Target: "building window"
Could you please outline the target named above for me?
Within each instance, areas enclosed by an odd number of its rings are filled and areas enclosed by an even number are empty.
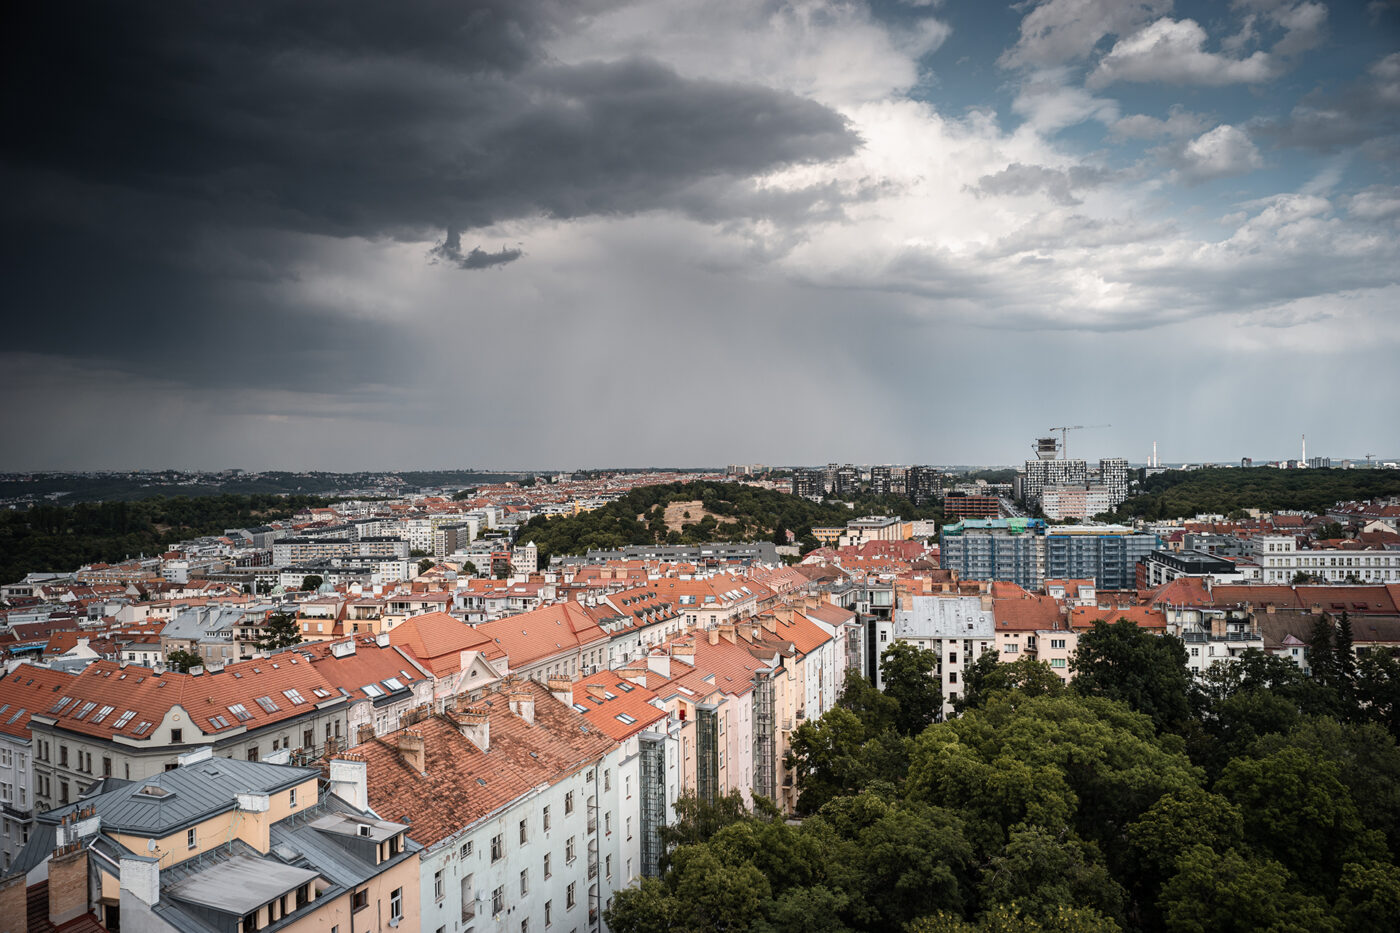
[[[543,857],[543,874],[546,879],[552,877],[551,862],[551,853],[545,853]]]
[[[566,897],[566,908],[571,909],[576,905],[576,897],[575,893],[576,887],[576,883],[572,882],[567,886]]]
[[[171,729],[170,738],[171,744],[177,744],[182,743],[182,729]]]
[[[503,857],[503,834],[498,834],[491,839],[491,860],[493,863],[499,860]]]
[[[546,900],[544,907],[544,922],[547,928],[552,924],[552,900]]]
[[[443,871],[439,870],[434,873],[434,896],[435,900],[440,901],[445,897],[445,887]]]
[[[604,790],[608,792],[611,788],[611,773],[610,769],[605,769],[604,776]]]
[[[519,841],[522,845],[527,843],[527,821],[522,819],[519,823]]]
[[[460,858],[466,858],[472,855],[474,850],[474,842],[469,840],[469,841],[463,843],[460,849]]]
[[[544,806],[542,813],[542,825],[543,831],[548,832],[551,827],[551,823],[550,810],[549,806]]]
[[[571,836],[566,843],[566,862],[571,863],[575,860],[575,837]],[[65,793],[65,801],[66,799],[66,791]]]
[[[368,907],[368,889],[362,889],[354,892],[352,896],[352,912],[357,912]]]
[[[391,921],[403,920],[403,888],[397,888],[391,893],[390,908],[390,917]]]
[[[197,848],[197,836],[196,829],[192,828],[187,830],[186,838],[187,844],[187,848],[191,850]]]
[[[504,886],[498,886],[493,892],[492,896],[493,914],[499,914],[503,911],[505,906],[504,895]]]
[[[565,814],[568,815],[574,813],[574,791],[569,791],[565,797]]]
[[[520,885],[520,894],[523,896],[528,893],[528,870],[522,870],[520,873],[520,877],[519,881]]]
[[[289,792],[289,807],[295,809],[298,805],[297,792],[297,788],[292,788]]]
[[[949,683],[957,683],[958,675],[956,671],[950,671],[949,674]]]
[[[612,876],[612,855],[610,854],[605,857],[605,877],[610,879]]]

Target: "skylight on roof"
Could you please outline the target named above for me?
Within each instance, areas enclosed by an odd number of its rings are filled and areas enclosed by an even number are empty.
[[[115,729],[122,729],[135,715],[135,710],[126,710],[121,715],[111,726]]]
[[[280,707],[272,700],[270,696],[256,697],[256,702],[266,712],[271,713],[279,711]]]
[[[209,722],[214,728],[219,729],[227,728],[230,724],[226,718],[220,715],[214,715],[209,718]]]
[[[314,695],[319,698],[327,697],[331,695],[329,691],[324,688],[317,687],[313,691]]]
[[[576,703],[572,706],[577,711],[581,713],[585,713],[588,711],[587,707],[582,704]]]
[[[153,723],[149,721],[141,721],[133,731],[133,734],[137,736],[145,736],[153,727]]]
[[[404,684],[397,678],[389,678],[381,682],[392,691],[396,691],[406,689]]]
[[[102,707],[97,714],[92,720],[92,724],[96,724],[102,722],[108,715],[114,711],[114,707],[109,705]]]
[[[284,695],[291,701],[293,705],[301,705],[306,703],[304,698],[297,689],[293,688],[282,691]]]
[[[13,724],[25,714],[26,710],[24,707],[20,707],[11,715],[6,724]]]
[[[89,714],[97,705],[95,702],[87,702],[81,707],[75,715],[75,718],[81,720]]]
[[[615,718],[619,721],[625,724],[633,724],[637,722],[636,718],[624,713],[619,713]]]
[[[372,698],[377,698],[385,695],[384,691],[374,684],[367,684],[362,689],[365,694]]]
[[[64,696],[50,709],[49,713],[61,714],[68,705],[75,702],[74,698]]]

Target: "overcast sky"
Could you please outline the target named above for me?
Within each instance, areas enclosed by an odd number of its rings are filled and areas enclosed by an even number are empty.
[[[839,2],[528,0],[451,2],[36,4],[14,18],[3,94],[5,333],[0,345],[0,469],[569,467],[746,462],[1015,463],[1052,424],[1113,425],[1070,434],[1071,455],[1146,458],[1155,439],[1163,460],[1295,457],[1304,432],[1312,455],[1400,454],[1400,4],[1389,2],[1094,0]]]

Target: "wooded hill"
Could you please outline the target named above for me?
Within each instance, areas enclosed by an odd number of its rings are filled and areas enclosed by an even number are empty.
[[[128,502],[79,503],[69,507],[42,505],[29,510],[0,512],[0,582],[16,582],[30,572],[68,572],[91,562],[113,562],[143,554],[159,554],[170,544],[193,537],[222,533],[227,528],[252,526],[289,517],[302,508],[328,505],[332,500],[313,496],[221,495],[167,498],[157,497]]]
[[[627,545],[658,544],[692,545],[707,542],[786,541],[785,531],[791,531],[805,548],[817,546],[810,532],[813,526],[843,525],[853,517],[876,514],[891,514],[906,518],[939,516],[936,508],[916,510],[906,499],[891,496],[858,498],[850,509],[845,504],[815,503],[795,495],[727,482],[692,482],[640,487],[602,508],[568,517],[535,517],[520,530],[519,542],[535,541],[543,560],[553,555],[580,555],[591,549],[616,549]],[[667,505],[698,501],[701,505],[687,516],[682,512],[680,528],[672,527],[666,520]]]
[[[1400,470],[1350,469],[1207,468],[1189,471],[1169,471],[1148,477],[1137,494],[1125,501],[1113,515],[1119,520],[1137,518],[1150,520],[1189,517],[1203,513],[1229,514],[1238,510],[1255,508],[1267,511],[1302,510],[1320,513],[1340,501],[1400,495]]]

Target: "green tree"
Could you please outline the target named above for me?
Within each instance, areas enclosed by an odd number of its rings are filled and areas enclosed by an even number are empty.
[[[726,826],[752,817],[741,794],[737,789],[708,802],[694,793],[685,793],[678,797],[674,807],[677,817],[675,823],[660,827],[660,837],[664,848],[669,851],[680,846],[704,843]]]
[[[979,892],[982,905],[1015,908],[1038,920],[1051,918],[1061,909],[1090,907],[1100,914],[1121,922],[1126,905],[1126,892],[1103,865],[1097,849],[1073,837],[1066,828],[1054,834],[1042,827],[1033,826],[1013,830],[1002,853],[992,858],[983,870]]]
[[[1358,660],[1355,691],[1358,707],[1369,720],[1380,724],[1390,732],[1393,737],[1400,739],[1400,661],[1390,654],[1380,650],[1373,650]]]
[[[424,557],[418,564],[418,570],[419,574],[425,573],[434,566],[434,561],[430,558]]]
[[[854,713],[860,718],[867,736],[895,729],[898,721],[899,703],[895,698],[879,690],[870,681],[853,670],[848,670],[842,691],[837,701],[837,705]]]
[[[1216,783],[1216,791],[1240,808],[1243,815],[1246,838],[1254,848],[1286,865],[1309,889],[1320,893],[1335,884],[1345,862],[1378,855],[1384,848],[1378,832],[1367,830],[1348,789],[1340,780],[1340,769],[1335,761],[1320,760],[1297,747],[1286,747],[1258,758],[1234,758]]]
[[[462,564],[461,571],[462,573],[476,578],[480,573],[476,565],[472,561],[467,561]]]
[[[422,549],[415,548],[410,551],[410,559],[424,558],[429,556],[429,552]]]
[[[799,794],[797,809],[800,814],[812,814],[833,797],[858,793],[871,777],[868,761],[863,754],[866,738],[865,727],[857,715],[839,706],[830,710],[817,720],[804,722],[792,733],[786,763],[794,772]]]
[[[906,642],[896,641],[882,652],[880,664],[885,694],[897,701],[896,727],[901,734],[912,736],[922,731],[940,712],[943,702],[940,680],[935,674],[940,664],[938,653]]]
[[[314,574],[304,576],[300,589],[303,591],[316,591],[324,582],[323,576]]]
[[[1325,901],[1298,893],[1285,868],[1275,861],[1247,857],[1234,848],[1219,853],[1205,845],[1195,845],[1179,858],[1176,872],[1163,886],[1158,904],[1167,930],[1173,933],[1251,933],[1262,930],[1296,933],[1334,933],[1338,926],[1328,914]]]
[[[963,694],[954,703],[955,710],[960,713],[968,709],[980,707],[991,693],[1016,690],[1028,697],[1063,694],[1066,689],[1063,681],[1047,664],[1025,655],[1010,663],[1001,663],[996,650],[988,648],[963,674],[964,687]]]
[[[1400,869],[1387,862],[1372,861],[1364,863],[1350,863],[1345,866],[1340,879],[1335,907],[1335,913],[1346,933],[1392,933],[1400,916]]]
[[[188,672],[191,668],[204,665],[204,661],[201,656],[194,652],[183,649],[177,649],[166,653],[166,666],[171,670],[179,672]]]
[[[303,640],[295,617],[285,612],[279,611],[268,615],[260,629],[260,634],[256,641],[256,645],[260,651],[272,651],[298,644]]]
[[[1098,696],[1120,701],[1150,717],[1159,730],[1175,731],[1182,728],[1189,714],[1188,695],[1190,681],[1184,644],[1176,637],[1148,634],[1129,620],[1121,619],[1111,624],[1099,620],[1091,630],[1081,635],[1071,662],[1074,673],[1071,687],[1082,696]]]
[[[1336,689],[1338,670],[1333,643],[1334,627],[1330,617],[1324,614],[1317,617],[1308,639],[1308,659],[1312,677],[1322,685]]]

